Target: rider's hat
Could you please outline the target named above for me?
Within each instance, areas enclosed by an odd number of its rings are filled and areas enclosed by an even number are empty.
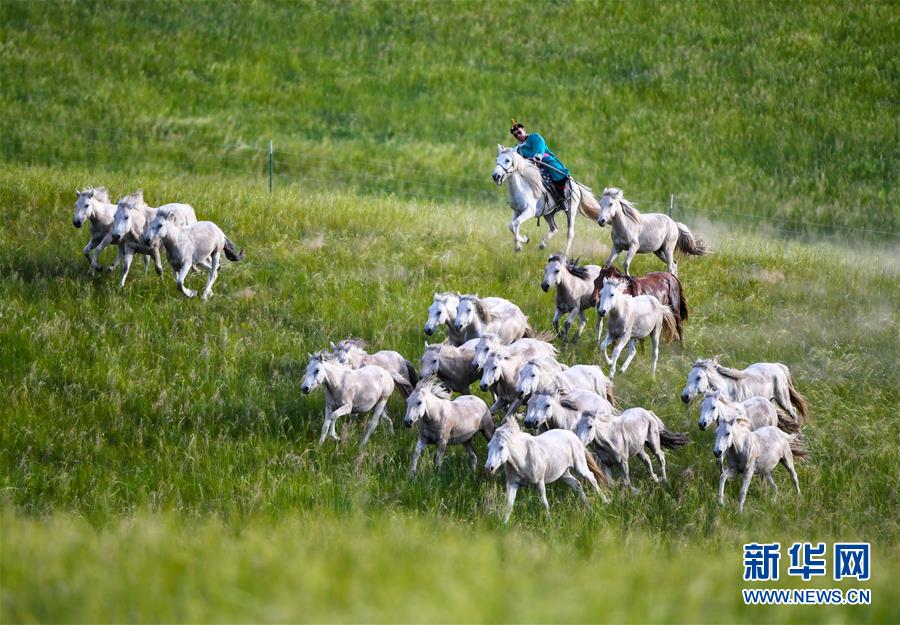
[[[517,122],[515,118],[511,118],[511,124],[510,133],[512,134],[514,133],[516,129],[520,128],[524,129],[524,125],[519,122]]]

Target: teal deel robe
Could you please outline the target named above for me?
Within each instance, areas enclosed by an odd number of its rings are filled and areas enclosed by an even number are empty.
[[[569,171],[548,148],[545,139],[538,133],[530,133],[522,143],[517,146],[517,150],[520,155],[526,158],[532,158],[537,154],[543,154],[543,162],[565,173],[560,173],[551,169],[549,171],[551,179],[555,181],[560,181],[564,179],[569,175]]]

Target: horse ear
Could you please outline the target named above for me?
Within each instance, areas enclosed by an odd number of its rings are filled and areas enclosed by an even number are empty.
[[[333,341],[329,341],[330,349],[334,350],[336,347]]]
[[[498,154],[502,153],[506,148],[501,144],[498,144]]]

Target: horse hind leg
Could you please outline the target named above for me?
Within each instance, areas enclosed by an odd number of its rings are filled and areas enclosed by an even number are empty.
[[[545,249],[548,245],[550,239],[558,232],[558,228],[555,222],[555,218],[553,214],[549,214],[544,216],[549,228],[548,232],[542,239],[539,245],[539,249]]]
[[[583,502],[587,503],[587,497],[579,480],[574,477],[568,469],[560,478],[562,480],[568,485],[575,490],[579,497]]]
[[[203,292],[202,299],[207,300],[212,294],[212,286],[217,278],[220,256],[220,251],[216,251],[211,254],[209,268],[207,269],[208,275],[208,279]]]
[[[655,473],[653,469],[651,460],[649,456],[643,448],[638,450],[637,454],[647,467],[649,473],[651,478],[655,482],[659,482],[659,477]]]
[[[568,256],[574,238],[575,222],[574,205],[575,207],[575,198],[573,197],[568,200],[569,204],[566,211],[567,227],[567,237],[565,251],[564,253]]]

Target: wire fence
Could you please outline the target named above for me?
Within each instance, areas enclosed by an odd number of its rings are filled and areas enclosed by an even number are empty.
[[[53,167],[63,164],[125,173],[156,172],[169,176],[223,175],[245,181],[254,180],[271,192],[287,187],[302,187],[312,192],[324,192],[336,189],[441,204],[506,204],[506,192],[498,190],[489,177],[489,171],[477,176],[443,171],[441,162],[428,161],[431,166],[407,162],[400,153],[377,157],[355,153],[348,157],[336,156],[334,146],[301,151],[277,149],[277,142],[237,138],[217,141],[185,138],[156,133],[126,132],[101,127],[45,121],[38,121],[16,126],[0,126],[0,151],[5,162]],[[741,212],[730,208],[698,206],[672,192],[665,200],[627,196],[646,212],[663,212],[680,221],[705,221],[746,230],[763,228],[787,237],[828,238],[898,243],[900,232],[893,222],[863,227],[784,216]],[[30,132],[31,127],[53,131],[53,138],[63,137],[64,141],[50,141],[46,133]],[[465,163],[455,163],[461,170]]]

